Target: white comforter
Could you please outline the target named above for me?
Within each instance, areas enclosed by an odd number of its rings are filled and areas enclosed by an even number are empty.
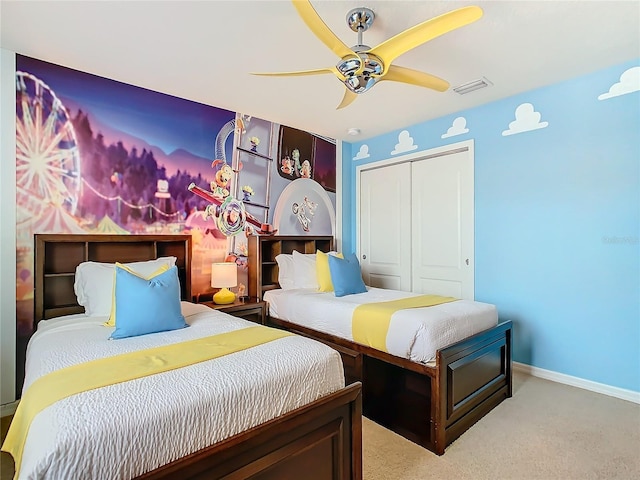
[[[459,300],[429,307],[407,309],[398,311],[392,315],[386,341],[387,352],[393,355],[423,363],[433,362],[438,350],[496,325],[498,321],[497,309],[494,305],[470,300]],[[273,290],[266,292],[264,299],[269,303],[269,314],[274,317],[353,341],[352,330],[352,314],[358,304],[389,301],[419,295],[415,293],[369,287],[366,293],[335,297],[333,292],[322,293],[312,289]]]
[[[339,353],[322,344],[299,336],[291,336],[184,368],[82,393],[62,400],[41,411],[31,424],[23,455],[19,479],[126,479],[136,476],[309,403],[344,386],[344,375]],[[76,315],[41,322],[28,347],[24,391],[40,376],[64,367],[107,356],[184,341],[248,327],[256,324],[199,305],[183,302],[182,307],[189,328],[120,340],[107,340],[113,329],[101,325],[107,318]]]

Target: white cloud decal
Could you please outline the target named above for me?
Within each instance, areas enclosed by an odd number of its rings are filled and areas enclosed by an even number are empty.
[[[612,85],[609,89],[607,93],[604,93],[598,96],[598,100],[604,100],[618,96],[628,94],[640,90],[640,67],[632,67],[621,74],[619,82]]]
[[[466,126],[466,119],[463,117],[458,117],[453,120],[452,126],[448,129],[446,133],[441,136],[442,139],[448,138],[454,136],[464,134],[469,132],[469,130]]]
[[[353,160],[359,160],[367,158],[370,156],[369,152],[368,145],[364,144],[360,148],[358,152],[354,158],[353,156]]]
[[[407,130],[402,130],[398,136],[398,142],[395,146],[395,149],[391,151],[392,156],[393,155],[410,151],[414,150],[419,147],[413,143],[413,139]]]
[[[515,121],[509,122],[509,129],[502,132],[502,136],[506,136],[544,128],[548,126],[548,122],[540,122],[541,114],[535,111],[533,105],[530,103],[523,103],[516,108],[515,113]]]

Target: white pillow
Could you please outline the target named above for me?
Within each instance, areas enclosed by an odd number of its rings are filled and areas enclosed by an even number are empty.
[[[316,254],[303,254],[297,251],[293,251],[294,275],[295,288],[308,288],[319,289],[319,285],[317,280],[316,267]]]
[[[275,257],[275,259],[278,265],[278,281],[280,288],[286,290],[295,288],[294,271],[294,265],[293,258],[291,254],[280,254]]]
[[[83,262],[76,267],[74,289],[79,305],[84,307],[86,316],[109,316],[112,307],[115,264],[95,262]],[[127,263],[125,265],[145,278],[151,275],[162,265],[174,266],[177,259],[175,256],[170,256],[148,261]]]

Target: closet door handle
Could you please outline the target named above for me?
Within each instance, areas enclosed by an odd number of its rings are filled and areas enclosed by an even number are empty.
[[[366,259],[366,254],[363,254],[362,257],[362,259]]]

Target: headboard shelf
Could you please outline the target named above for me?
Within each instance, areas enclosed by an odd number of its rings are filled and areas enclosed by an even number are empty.
[[[85,243],[71,242],[54,245],[47,243],[44,244],[45,254],[44,275],[69,274],[73,275],[75,271],[75,267],[86,258],[86,253],[84,250]]]
[[[314,254],[318,250],[326,252],[333,248],[333,236],[268,236],[250,235],[248,239],[249,277],[249,295],[263,299],[263,292],[279,288],[278,277],[278,267],[275,259],[278,254],[290,254],[294,251],[306,254]]]
[[[89,261],[108,263],[126,263],[150,260],[165,256],[175,256],[181,288],[181,297],[186,300],[191,300],[191,235],[116,235],[94,234],[34,234],[34,269],[35,280],[34,301],[34,325],[40,320],[68,314],[83,313],[84,309],[77,302],[74,290],[75,274],[76,267],[82,262]]]

